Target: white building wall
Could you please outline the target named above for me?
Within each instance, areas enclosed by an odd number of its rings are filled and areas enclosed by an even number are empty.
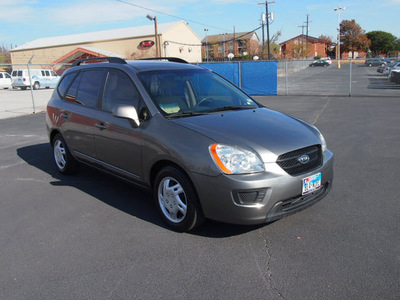
[[[162,56],[172,57],[176,57],[181,58],[191,63],[201,62],[201,40],[186,23],[180,22],[163,33],[161,37],[161,50]]]

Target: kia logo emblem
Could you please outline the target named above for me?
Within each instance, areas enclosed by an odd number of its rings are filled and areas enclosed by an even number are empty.
[[[301,164],[307,164],[309,162],[310,158],[308,155],[305,154],[301,156],[298,160]]]

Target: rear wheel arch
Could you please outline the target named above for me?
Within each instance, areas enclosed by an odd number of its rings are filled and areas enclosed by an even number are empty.
[[[52,146],[54,138],[57,134],[61,134],[62,135],[60,131],[56,130],[52,130],[49,137],[50,143]]]

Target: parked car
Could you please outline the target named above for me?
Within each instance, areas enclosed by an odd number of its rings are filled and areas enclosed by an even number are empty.
[[[328,61],[324,60],[319,60],[314,62],[308,65],[311,67],[315,67],[319,66],[326,67],[330,65]]]
[[[391,74],[389,76],[389,80],[393,82],[400,83],[400,70],[398,69],[396,70],[392,70]]]
[[[0,88],[7,89],[11,87],[12,86],[11,84],[12,82],[10,74],[9,74],[6,72],[0,72]]]
[[[33,89],[37,90],[42,87],[49,88],[54,88],[58,82],[60,78],[58,74],[51,70],[41,69],[30,69],[30,74],[32,79],[32,83],[29,79],[29,69],[20,69],[18,70],[13,70],[11,75],[12,77],[12,84],[13,88],[20,88],[23,90],[25,90],[32,85]]]
[[[258,224],[271,222],[308,207],[326,196],[332,187],[333,175],[333,153],[327,149],[325,140],[317,128],[300,120],[266,108],[241,90],[212,71],[172,58],[170,62],[145,60],[127,61],[118,58],[101,58],[109,63],[87,63],[90,59],[75,62],[63,75],[47,105],[46,123],[55,165],[61,174],[70,174],[76,171],[79,163],[84,163],[153,191],[156,206],[166,224],[177,231],[188,231],[200,225],[205,218],[236,224]]]
[[[395,62],[391,64],[386,68],[385,69],[383,73],[385,75],[389,76],[393,70],[399,70],[400,68],[400,61],[396,61],[398,62]]]
[[[364,64],[367,66],[371,67],[372,66],[377,66],[381,65],[382,66],[386,64],[386,61],[380,58],[369,58],[371,59],[366,59]]]
[[[320,60],[325,61],[330,65],[332,64],[332,61],[330,57],[323,57],[325,58],[321,58]]]
[[[384,69],[388,67],[387,65],[379,65],[377,69],[378,74],[379,73],[383,73]]]

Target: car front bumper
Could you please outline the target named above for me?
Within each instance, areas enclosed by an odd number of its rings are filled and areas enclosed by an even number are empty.
[[[314,204],[326,196],[332,188],[333,178],[333,154],[328,149],[324,155],[324,160],[322,166],[310,172],[296,176],[291,176],[284,171],[276,164],[271,164],[266,167],[267,171],[262,173],[245,175],[221,175],[214,177],[197,174],[193,175],[195,184],[204,213],[207,218],[219,221],[236,224],[260,224],[274,221],[302,210]],[[321,188],[307,195],[302,195],[302,180],[317,173],[321,173]]]

